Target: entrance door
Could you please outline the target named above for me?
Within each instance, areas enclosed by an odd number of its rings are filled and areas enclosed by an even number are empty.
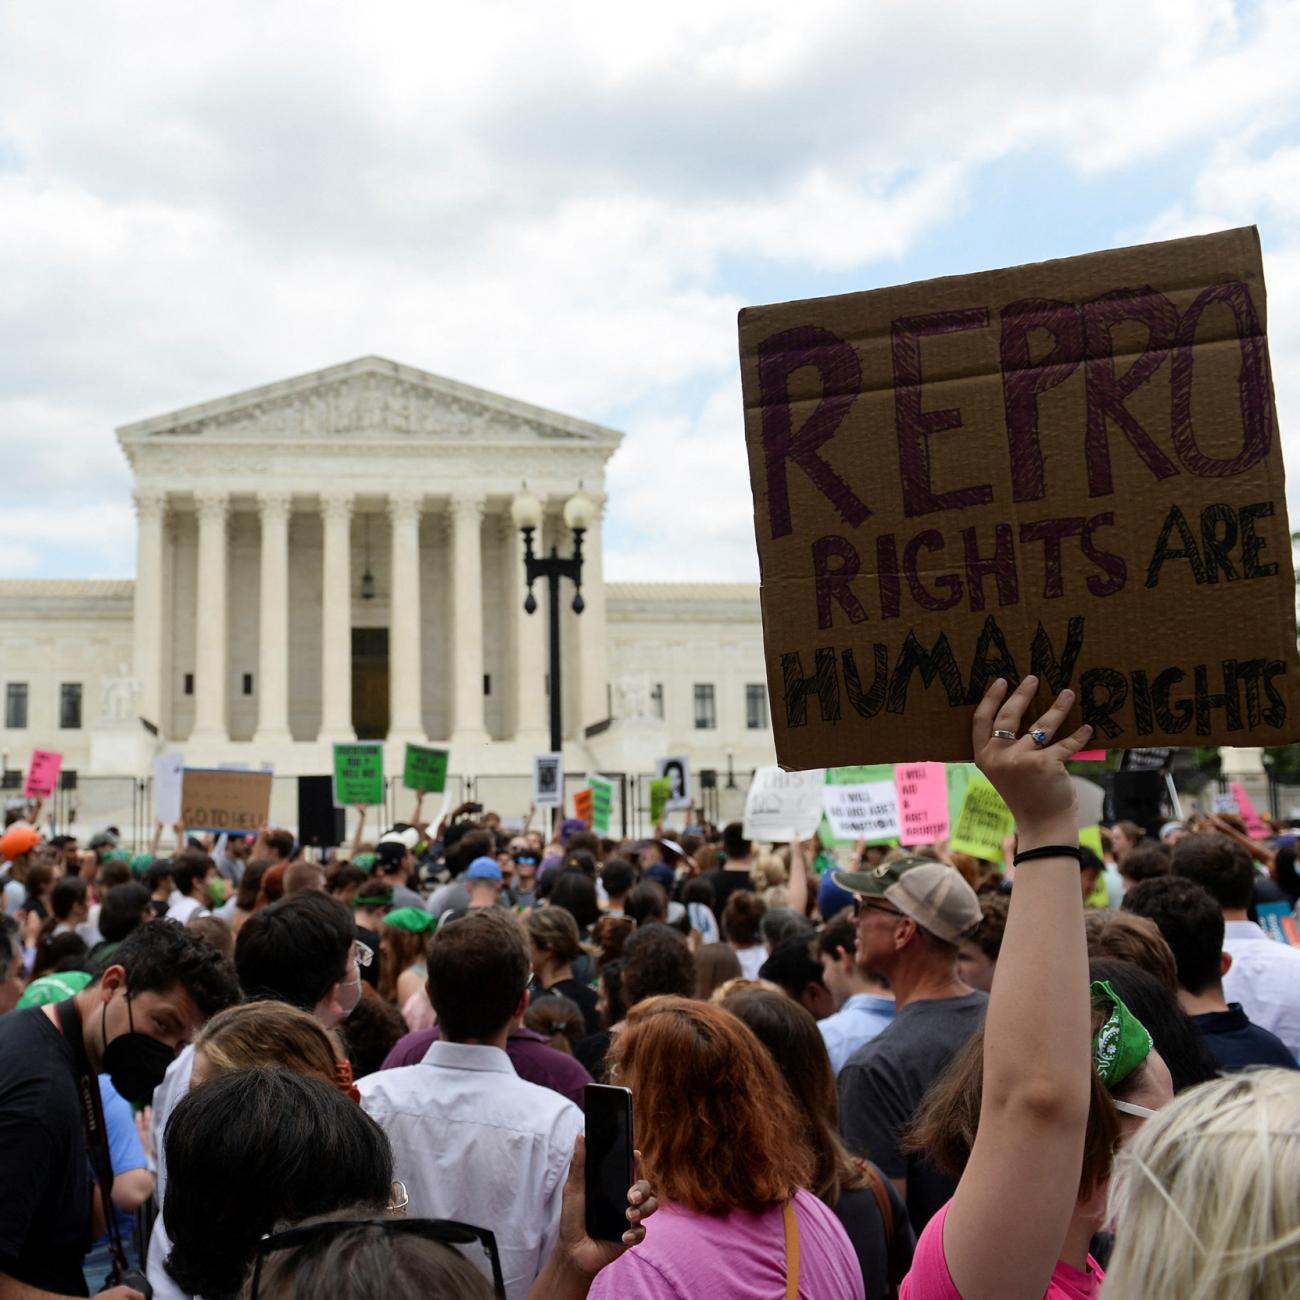
[[[352,628],[352,721],[358,740],[381,740],[386,738],[389,727],[389,634],[388,628]]]

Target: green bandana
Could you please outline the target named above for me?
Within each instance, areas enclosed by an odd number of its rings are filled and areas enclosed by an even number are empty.
[[[430,913],[420,908],[407,906],[388,913],[384,918],[384,923],[414,933],[421,933],[437,925],[437,919]]]
[[[356,867],[367,872],[371,871],[375,862],[375,856],[373,852],[366,852],[358,854],[350,860],[349,865]]]
[[[377,895],[357,895],[352,902],[353,908],[374,908],[391,906],[392,900],[391,890]]]
[[[103,855],[103,862],[125,862],[129,864],[131,861],[131,855],[127,850],[115,848],[107,851]]]
[[[130,865],[133,873],[138,876],[142,875],[153,863],[154,859],[152,855],[147,853],[138,853],[130,857]]]
[[[1111,1091],[1128,1078],[1147,1057],[1152,1049],[1153,1043],[1150,1033],[1132,1013],[1107,981],[1093,981],[1090,987],[1093,996],[1109,1000],[1113,1006],[1110,1015],[1093,1039],[1092,1046],[1094,1064],[1104,1085]]]

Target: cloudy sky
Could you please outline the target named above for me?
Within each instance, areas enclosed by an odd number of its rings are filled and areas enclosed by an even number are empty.
[[[135,568],[129,477],[111,430],[130,421],[372,352],[627,431],[611,469],[606,572],[615,579],[749,579],[757,576],[736,364],[735,315],[741,305],[866,288],[1250,223],[1259,224],[1265,251],[1275,383],[1292,454],[1300,405],[1300,4],[1183,0],[1047,5],[1030,0],[733,2],[393,4],[68,2],[0,3],[0,456],[8,488],[0,514],[0,576],[130,576]]]

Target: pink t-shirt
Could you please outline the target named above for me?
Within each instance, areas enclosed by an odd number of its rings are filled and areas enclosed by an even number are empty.
[[[646,1223],[646,1239],[596,1275],[589,1293],[589,1300],[784,1300],[787,1285],[783,1214],[779,1205],[757,1215],[739,1210],[724,1216],[711,1216],[667,1203]],[[810,1193],[800,1190],[794,1200],[800,1240],[799,1300],[865,1300],[861,1269],[844,1229],[832,1211]]]
[[[900,1300],[962,1300],[949,1271],[943,1244],[943,1229],[951,1200],[927,1223],[918,1240],[911,1268],[901,1285]],[[1043,1300],[1094,1300],[1100,1293],[1103,1273],[1096,1261],[1089,1255],[1086,1272],[1082,1272],[1061,1261],[1057,1262]]]

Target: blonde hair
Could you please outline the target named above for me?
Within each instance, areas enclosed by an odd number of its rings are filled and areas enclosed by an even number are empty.
[[[1117,1224],[1117,1240],[1102,1293],[1103,1300],[1132,1300],[1153,1295],[1175,1296],[1182,1300],[1282,1300],[1295,1295],[1300,1246],[1300,1073],[1265,1068],[1214,1080],[1184,1092],[1148,1120],[1117,1161],[1110,1196],[1110,1214]]]
[[[758,890],[784,884],[788,881],[789,869],[777,854],[767,852],[755,854],[750,873],[751,880]]]
[[[313,1077],[330,1084],[338,1083],[338,1062],[344,1058],[331,1037],[311,1015],[286,1003],[271,1001],[257,1001],[229,1007],[210,1020],[195,1041],[195,1050],[203,1052],[214,1073],[266,1066],[283,1068],[295,1074]]]

